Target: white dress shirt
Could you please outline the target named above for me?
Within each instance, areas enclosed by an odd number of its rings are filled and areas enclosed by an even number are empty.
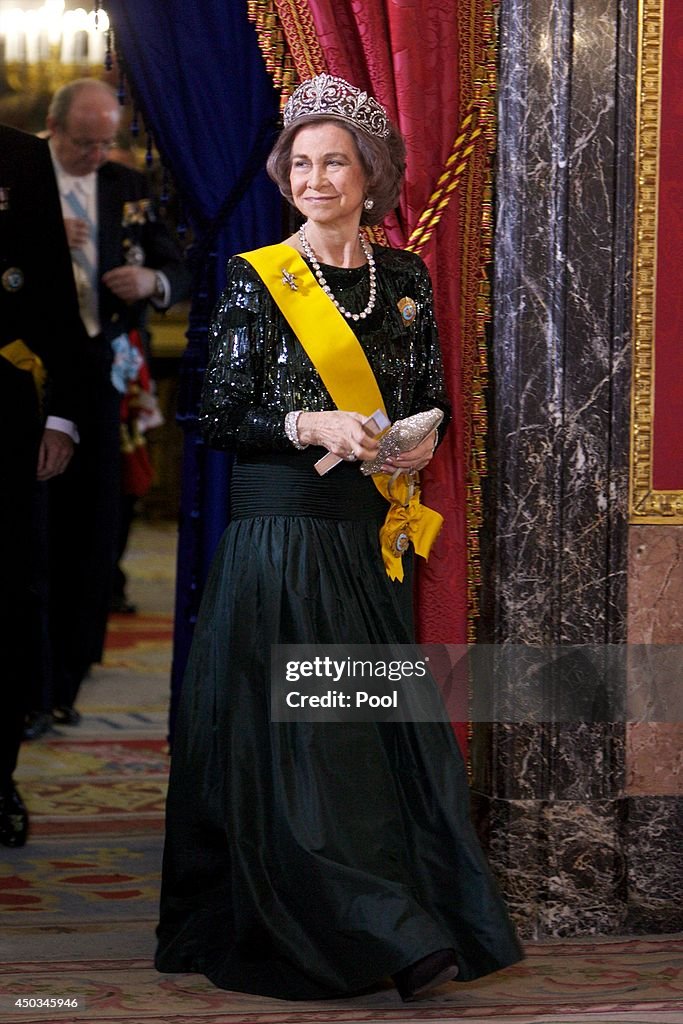
[[[61,202],[63,217],[74,216],[73,212],[64,198],[77,182],[82,192],[82,200],[94,225],[97,225],[96,174],[94,173],[83,178],[78,178],[68,174],[61,168],[50,144],[50,150]],[[47,429],[53,429],[66,433],[75,443],[79,443],[79,435],[77,427],[72,421],[48,414],[45,425]],[[87,312],[91,319],[90,327],[84,316],[84,310],[81,304],[81,288],[78,289],[80,313],[89,335],[95,322],[90,311]],[[77,285],[76,266],[82,278],[81,267],[72,259],[72,264]],[[97,253],[95,245],[95,251],[92,257],[95,261],[93,265],[97,267]],[[99,321],[95,332],[99,333]]]
[[[92,228],[89,239],[81,248],[82,253],[93,270],[93,281],[89,280],[79,259],[77,250],[72,250],[72,265],[77,288],[80,312],[86,330],[91,338],[99,334],[101,329],[98,304],[98,288],[92,286],[99,278],[97,234],[98,228],[97,203],[97,172],[82,176],[74,176],[66,172],[61,166],[51,145],[50,147],[64,219],[75,219],[77,215],[67,198],[71,192],[75,193],[78,201],[83,207]]]

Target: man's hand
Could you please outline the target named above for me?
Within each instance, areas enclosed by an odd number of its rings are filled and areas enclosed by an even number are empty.
[[[61,474],[67,467],[74,452],[74,443],[69,435],[59,430],[45,428],[40,446],[37,467],[37,478],[40,482]]]
[[[156,275],[154,270],[147,267],[124,265],[107,271],[102,277],[103,283],[120,299],[129,304],[149,298],[154,294],[156,287]]]
[[[64,223],[69,247],[73,249],[83,247],[88,240],[90,232],[89,224],[81,218],[64,218]]]

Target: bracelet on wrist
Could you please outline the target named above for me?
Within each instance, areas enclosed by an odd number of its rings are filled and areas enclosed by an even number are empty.
[[[284,428],[286,436],[294,447],[298,450],[305,450],[309,445],[301,443],[298,433],[298,420],[303,410],[296,410],[286,414],[284,422]]]

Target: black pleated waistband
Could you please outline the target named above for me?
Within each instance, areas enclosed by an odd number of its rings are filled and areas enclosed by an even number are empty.
[[[357,464],[343,462],[321,477],[314,469],[314,462],[324,453],[322,449],[312,449],[303,452],[259,459],[240,457],[233,468],[231,484],[231,518],[240,518],[274,515],[316,517],[340,520],[356,519],[382,521],[386,513],[387,503],[369,477],[362,475]]]

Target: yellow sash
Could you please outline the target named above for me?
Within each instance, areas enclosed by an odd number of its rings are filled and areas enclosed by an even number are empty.
[[[257,272],[314,365],[337,409],[358,412],[367,417],[378,409],[386,412],[382,396],[367,358],[349,324],[320,286],[300,254],[292,247],[283,243],[240,254]],[[372,476],[375,486],[391,504],[380,532],[380,540],[385,568],[391,579],[403,580],[402,554],[411,540],[418,555],[426,558],[444,520],[438,513],[420,504],[419,488],[403,474],[395,479],[381,472]]]
[[[38,396],[39,404],[42,404],[47,376],[46,370],[42,359],[28,347],[24,341],[19,339],[0,347],[0,356],[6,359],[18,369],[31,373]]]

